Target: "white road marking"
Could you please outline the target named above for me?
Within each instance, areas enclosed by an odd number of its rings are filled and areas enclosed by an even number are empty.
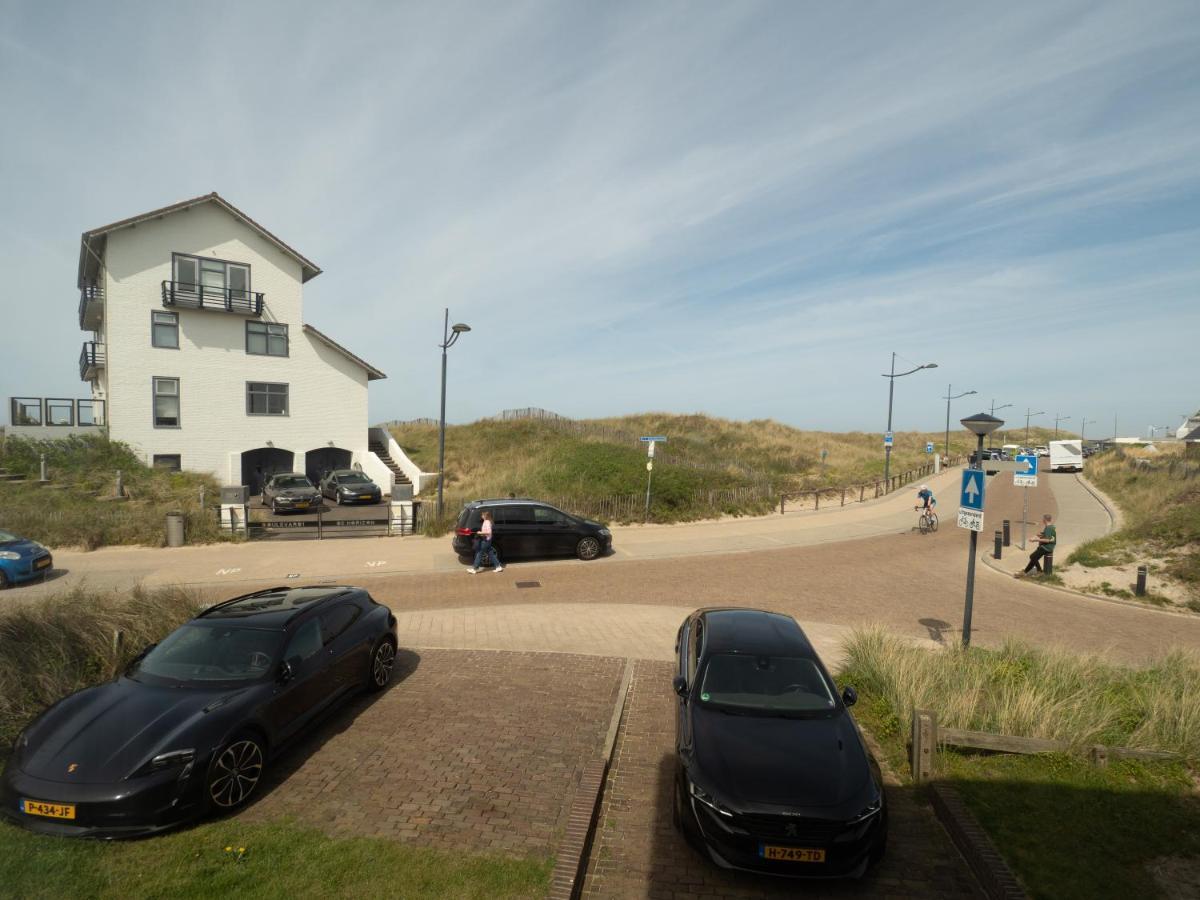
[[[372,568],[381,566],[386,565],[387,561],[386,560],[382,561],[370,561],[366,562],[366,566]]]
[[[235,567],[233,568],[225,568],[219,569],[215,572],[218,576],[229,575],[235,574],[241,571],[241,567]]]
[[[296,579],[301,577],[301,573],[290,573],[285,576],[288,579]]]

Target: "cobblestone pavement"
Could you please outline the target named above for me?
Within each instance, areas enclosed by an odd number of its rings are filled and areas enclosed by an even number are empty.
[[[887,790],[891,815],[888,852],[880,866],[860,882],[795,882],[725,871],[717,868],[684,841],[671,823],[671,784],[674,748],[674,697],[670,689],[672,663],[640,660],[636,665],[628,703],[620,729],[583,892],[584,898],[705,898],[868,897],[922,898],[926,897],[981,897],[964,863],[927,807],[918,804],[906,789],[893,785]]]
[[[562,836],[583,766],[601,753],[625,664],[623,659],[556,654],[434,650],[401,651],[396,682],[386,693],[354,699],[309,737],[281,757],[261,798],[241,815],[257,822],[286,815],[334,834],[375,835],[433,847],[525,857],[553,857]]]

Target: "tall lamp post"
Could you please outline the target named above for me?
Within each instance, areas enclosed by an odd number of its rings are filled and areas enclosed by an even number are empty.
[[[965,602],[962,631],[962,643],[964,648],[970,645],[971,621],[972,617],[975,564],[977,550],[978,532],[971,529],[967,574]],[[982,452],[984,441],[984,436],[996,430],[1005,423],[1001,420],[983,412],[961,420],[961,424],[977,436],[977,449],[974,463],[971,468],[982,469]]]
[[[1081,440],[1081,444],[1083,444],[1085,435],[1086,426],[1090,424],[1096,424],[1096,420],[1088,420],[1085,418],[1081,418],[1081,431],[1080,436]]]
[[[1070,417],[1058,416],[1060,415],[1056,414],[1055,419],[1055,439],[1058,439],[1059,423],[1061,422],[1070,421]]]
[[[996,405],[996,401],[993,399],[990,410],[990,414],[994,416],[996,411],[1012,407],[1013,404],[1009,403],[998,406]],[[990,435],[989,436],[989,448],[993,446]]]
[[[1030,408],[1027,407],[1025,434],[1024,442],[1026,447],[1028,447],[1030,420],[1033,417],[1045,414],[1044,411],[1035,413],[1030,411]]]
[[[950,401],[959,398],[978,393],[973,390],[964,392],[956,395],[951,396],[952,386],[948,384],[947,396],[943,399],[947,400],[946,415],[945,444],[945,455],[949,457],[949,436],[950,414]]]
[[[912,374],[920,370],[937,367],[937,363],[929,363],[918,366],[908,371],[899,373],[895,372],[896,353],[892,352],[891,373],[885,373],[881,376],[889,379],[889,397],[887,431],[890,435],[892,428],[892,422],[894,387],[894,382],[896,378]],[[885,444],[885,453],[884,492],[888,490],[890,471],[890,458],[892,448],[890,444]]]
[[[442,516],[443,508],[444,454],[445,437],[447,352],[448,348],[454,345],[462,334],[471,330],[467,324],[457,323],[450,328],[448,320],[448,308],[445,308],[443,342],[439,345],[442,351],[441,360],[441,398],[439,432],[438,473],[438,486],[436,512],[438,517]]]

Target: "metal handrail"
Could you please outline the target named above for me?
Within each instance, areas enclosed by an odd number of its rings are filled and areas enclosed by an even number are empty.
[[[90,301],[102,301],[104,296],[103,289],[98,285],[93,283],[83,287],[80,292],[80,299],[78,309],[80,328],[84,327],[85,316],[87,305]]]
[[[105,347],[102,342],[87,341],[83,343],[79,360],[80,376],[82,380],[90,380],[87,374],[88,370],[105,366]]]
[[[261,316],[264,299],[264,293],[230,288],[215,288],[193,283],[164,280],[162,284],[162,300],[164,307],[176,307],[200,309],[212,309]]]

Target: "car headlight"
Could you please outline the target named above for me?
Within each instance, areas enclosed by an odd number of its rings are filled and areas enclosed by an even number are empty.
[[[883,803],[883,798],[881,794],[870,804],[864,808],[861,812],[846,823],[849,826],[856,826],[880,813]]]
[[[18,560],[22,557],[19,553],[11,551],[0,551],[0,559],[5,560]]]
[[[716,800],[713,796],[703,789],[698,786],[691,778],[688,778],[689,791],[692,797],[721,815],[731,818],[734,814]]]
[[[180,774],[181,779],[190,775],[196,752],[192,749],[182,749],[158,754],[134,773],[134,777],[140,777],[164,771],[170,769],[182,767]]]
[[[602,536],[607,537],[611,536],[611,531],[607,528],[602,528],[598,530],[598,534]]]
[[[18,735],[13,745],[12,757],[14,763],[19,763],[29,745],[28,729],[23,729]]]

